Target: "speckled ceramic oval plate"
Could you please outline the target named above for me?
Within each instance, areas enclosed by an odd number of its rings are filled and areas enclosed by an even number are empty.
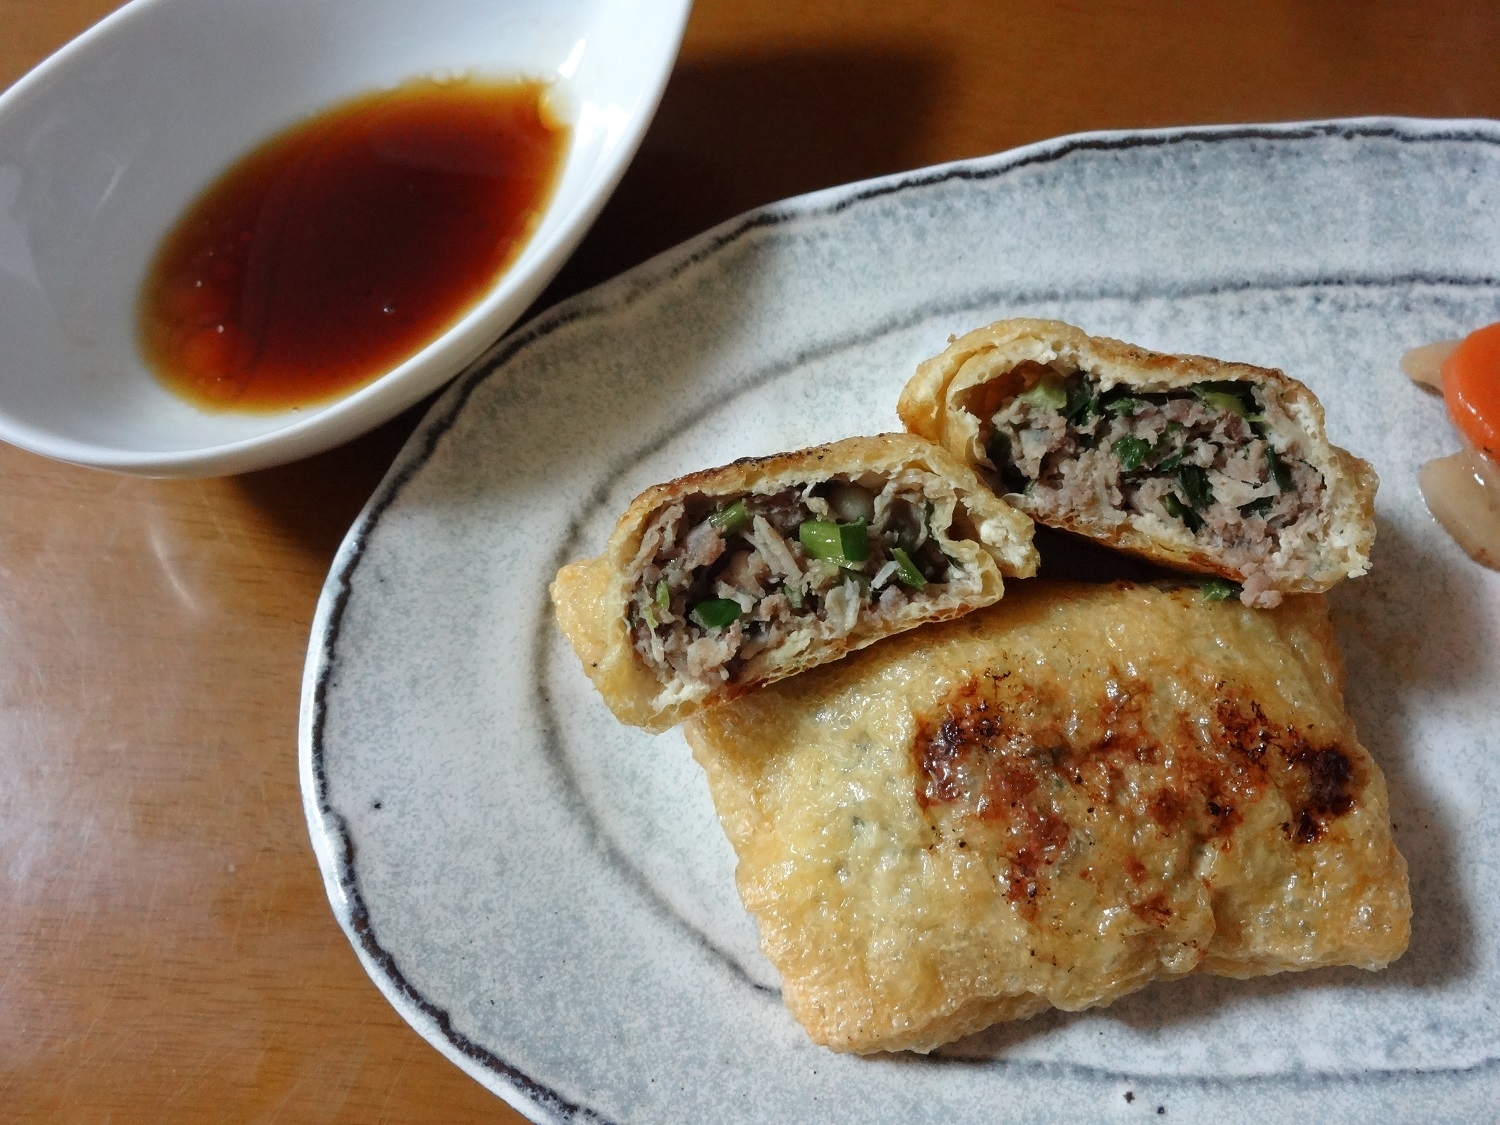
[[[1500,319],[1500,123],[1366,121],[1088,135],[807,196],[741,217],[543,315],[499,345],[450,389],[412,438],[339,552],[316,615],[304,684],[300,759],[310,832],[334,910],[378,987],[421,1034],[478,1080],[540,1122],[944,1122],[1153,1118],[1350,1121],[1489,1118],[1500,1097],[1500,739],[1500,576],[1474,566],[1427,516],[1415,485],[1418,465],[1457,447],[1439,402],[1408,384],[1396,365],[1402,349]],[[1390,783],[1397,837],[1410,865],[1415,913],[1411,951],[1387,972],[1325,971],[1246,982],[1204,978],[1151,987],[1107,1009],[1006,1025],[931,1056],[841,1057],[811,1045],[788,1016],[732,886],[733,859],[680,734],[654,738],[614,723],[555,630],[545,588],[560,563],[600,549],[615,516],[641,487],[699,467],[896,426],[894,403],[906,376],[954,332],[1010,315],[1052,316],[1162,350],[1194,351],[1284,368],[1314,387],[1328,408],[1331,437],[1375,463],[1382,478],[1375,571],[1332,597],[1349,668],[1349,706]]]

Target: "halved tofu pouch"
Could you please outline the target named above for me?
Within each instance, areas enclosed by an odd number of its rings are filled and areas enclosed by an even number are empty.
[[[1223,577],[1241,585],[1248,605],[1274,606],[1285,592],[1322,592],[1341,579],[1366,573],[1375,533],[1373,503],[1378,480],[1371,465],[1328,442],[1321,404],[1306,386],[1276,370],[1196,356],[1158,354],[1053,320],[1016,319],[997,322],[954,340],[943,353],[921,364],[901,395],[898,411],[908,430],[939,443],[977,470],[1000,496],[1041,522],[1175,568]]]
[[[1030,576],[1038,565],[1031,520],[997,498],[969,469],[939,447],[910,434],[888,434],[743,461],[652,487],[634,500],[619,521],[602,556],[564,566],[550,589],[560,625],[610,709],[624,723],[660,732],[705,706],[813,667],[925,622],[954,618],[1002,598],[1004,576]]]
[[[1002,1020],[1102,1006],[1151,982],[1198,972],[1239,978],[1340,964],[1378,970],[1408,945],[1411,908],[1406,865],[1392,837],[1385,782],[1343,707],[1340,661],[1322,595],[1294,595],[1269,612],[1209,599],[1196,587],[1065,584],[1039,579],[1017,584],[1001,604],[903,637],[693,717],[684,728],[735,853],[739,894],[758,924],[761,948],[781,975],[783,1000],[814,1041],[841,1052],[926,1051]]]

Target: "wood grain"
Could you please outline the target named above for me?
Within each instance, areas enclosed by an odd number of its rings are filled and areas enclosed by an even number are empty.
[[[131,480],[53,463],[0,447],[0,1104],[7,1119],[62,1121],[520,1121],[519,1117],[426,1045],[376,993],[330,914],[307,841],[297,784],[295,731],[301,666],[314,602],[335,547],[418,416],[415,411],[350,446],[290,467],[228,479],[191,482]],[[789,194],[1085,129],[1383,113],[1500,117],[1500,5],[1406,0],[1200,4],[1116,0],[1014,6],[974,0],[762,4],[757,0],[700,0],[660,114],[617,194],[544,302],[597,282],[729,215]],[[0,0],[0,84],[6,84],[114,6],[107,0]]]

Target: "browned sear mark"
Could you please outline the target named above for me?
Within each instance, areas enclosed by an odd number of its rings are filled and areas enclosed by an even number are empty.
[[[1147,719],[1152,687],[1143,681],[1110,681],[1090,714],[1049,684],[1022,684],[1004,677],[980,676],[956,691],[930,715],[919,719],[913,749],[917,769],[916,800],[927,816],[959,817],[967,848],[981,848],[1000,859],[1008,897],[1030,917],[1047,887],[1047,873],[1076,841],[1087,847],[1094,814],[1119,821],[1143,817],[1158,830],[1196,844],[1216,839],[1225,848],[1247,809],[1278,788],[1291,806],[1288,837],[1303,843],[1319,839],[1329,820],[1349,812],[1363,783],[1349,755],[1335,745],[1313,747],[1295,728],[1269,722],[1260,704],[1220,682],[1207,731],[1185,717],[1164,731]],[[1131,908],[1142,917],[1165,925],[1155,897]],[[1149,873],[1132,855],[1122,862],[1125,874],[1141,885]]]
[[[1165,927],[1171,920],[1172,912],[1163,893],[1159,892],[1141,902],[1132,904],[1131,911],[1138,917],[1159,927]]]
[[[977,821],[1004,828],[1007,898],[1031,914],[1042,885],[1043,871],[1057,860],[1067,845],[1072,831],[1040,786],[1073,776],[1058,771],[1068,749],[1059,732],[1048,725],[1044,730],[1025,718],[1039,711],[1031,691],[1022,687],[1003,710],[994,698],[1002,679],[985,677],[962,688],[941,711],[936,725],[920,728],[915,748],[921,778],[916,795],[920,808],[963,802]]]
[[[1363,787],[1363,776],[1358,776],[1353,760],[1337,747],[1313,747],[1299,736],[1289,732],[1294,742],[1285,752],[1285,760],[1301,774],[1301,801],[1292,801],[1297,820],[1289,835],[1299,843],[1311,843],[1321,838],[1330,821],[1346,814],[1355,806],[1355,793]]]

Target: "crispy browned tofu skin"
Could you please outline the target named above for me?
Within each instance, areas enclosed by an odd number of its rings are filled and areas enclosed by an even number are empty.
[[[815,1041],[841,1051],[927,1050],[1001,1020],[1105,1004],[1150,982],[1198,971],[1240,977],[1333,965],[1381,968],[1406,949],[1410,909],[1405,864],[1392,841],[1384,780],[1342,707],[1339,658],[1321,595],[1296,595],[1268,612],[1208,598],[1197,587],[1081,586],[1036,580],[1017,584],[1003,603],[950,623],[929,627],[694,717],[686,729],[739,862],[739,893],[759,924],[763,949],[782,975],[786,1004]]]
[[[953,340],[943,353],[921,364],[903,391],[898,410],[909,430],[941,443],[971,466],[1006,500],[1041,522],[1175,568],[1220,576],[1241,585],[1244,603],[1270,608],[1287,592],[1324,592],[1339,580],[1366,573],[1375,530],[1372,505],[1378,480],[1371,465],[1328,442],[1321,403],[1305,385],[1277,370],[1199,356],[1156,353],[1052,320],[1002,320]]]
[[[623,513],[603,555],[564,566],[550,588],[559,623],[600,693],[619,721],[660,731],[704,707],[826,662],[922,623],[949,619],[1001,599],[1005,577],[1030,576],[1038,565],[1031,520],[998,498],[948,451],[912,434],[867,436],[706,470],[646,490]]]

